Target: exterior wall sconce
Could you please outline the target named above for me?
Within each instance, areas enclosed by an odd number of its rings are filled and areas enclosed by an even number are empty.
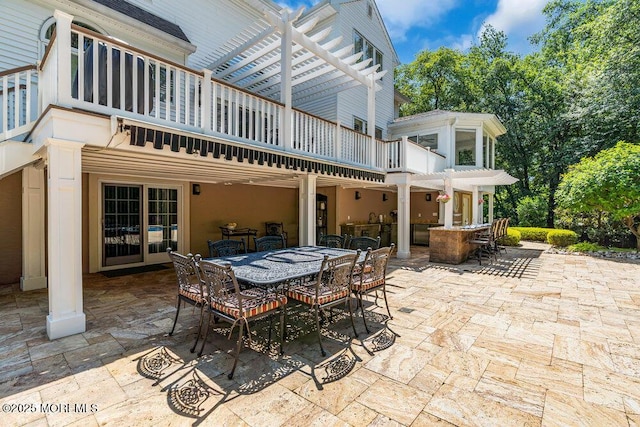
[[[200,195],[201,190],[200,185],[201,184],[195,184],[195,182],[192,186],[192,194],[195,195]]]
[[[361,199],[361,195],[359,191],[355,191],[355,200],[357,200]]]
[[[382,196],[382,201],[384,202],[388,200],[388,197],[386,193],[383,193]]]
[[[431,201],[431,193],[426,193],[425,200],[427,201]]]

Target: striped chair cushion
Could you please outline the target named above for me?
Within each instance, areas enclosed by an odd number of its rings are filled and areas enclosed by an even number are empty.
[[[357,282],[352,285],[353,290],[356,292],[366,292],[366,291],[382,285],[385,283],[385,280],[382,278],[370,281],[364,281],[363,283]]]
[[[243,307],[243,312],[240,312],[238,298],[234,293],[215,298],[212,298],[211,305],[213,309],[226,314],[234,318],[250,318],[275,309],[287,303],[287,297],[283,295],[277,295],[273,293],[268,293],[262,290],[256,289],[250,289],[240,292],[244,297],[242,301]]]
[[[180,287],[179,292],[180,295],[197,303],[202,303],[203,299],[201,293],[199,285],[190,285],[188,286]]]
[[[295,285],[291,287],[287,293],[288,297],[304,303],[310,305],[316,304],[316,292],[315,285],[310,286],[300,285]],[[319,291],[317,304],[323,305],[327,303],[345,298],[350,294],[350,290],[346,287],[337,291],[333,291],[328,287],[322,286]]]

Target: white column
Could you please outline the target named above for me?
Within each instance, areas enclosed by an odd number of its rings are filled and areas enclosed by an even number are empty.
[[[494,217],[494,210],[493,212],[494,206],[494,195],[493,193],[489,193],[488,198],[488,222],[492,224]]]
[[[398,225],[397,258],[406,259],[410,257],[410,190],[411,186],[408,181],[408,177],[405,177],[405,182],[397,184],[398,192]]]
[[[480,194],[477,186],[473,186],[472,193],[472,208],[471,223],[473,224],[477,224],[481,222],[482,221],[478,221],[479,216],[478,213],[481,207],[482,206],[478,204],[479,197],[480,199]]]
[[[453,187],[452,182],[452,178],[451,174],[453,171],[453,169],[445,169],[446,176],[444,180],[444,192],[450,196],[451,200],[444,204],[444,228],[452,228],[453,224],[454,203],[453,200],[455,196]]]
[[[283,128],[281,132],[284,150],[291,150],[293,145],[292,140],[292,126],[293,122],[292,117],[292,86],[291,82],[292,78],[292,25],[291,18],[288,13],[283,18],[284,22],[281,40],[281,69],[280,100],[284,105]]]
[[[47,318],[47,333],[50,340],[83,332],[86,328],[86,320],[83,311],[82,288],[82,198],[81,149],[84,144],[53,139],[49,139],[45,142],[48,165],[48,248],[49,314]]]
[[[42,168],[37,169],[31,165],[23,169],[22,176],[22,273],[20,284],[21,290],[25,291],[46,288],[47,284],[45,269],[45,201],[44,171]]]
[[[299,195],[299,246],[315,246],[316,216],[315,204],[316,198],[316,188],[317,176],[313,175],[307,175],[300,178]]]
[[[483,129],[481,125],[480,127],[475,129],[476,137],[475,151],[476,163],[476,167],[483,168]]]
[[[54,99],[57,104],[63,106],[70,106],[72,98],[71,97],[71,24],[74,16],[57,10],[53,13],[56,20],[56,38],[55,42],[57,47],[56,51],[57,73],[57,77],[56,81],[57,89],[54,95]]]
[[[375,128],[376,124],[375,85],[375,78],[373,72],[369,78],[371,83],[368,89],[368,102],[367,119],[368,133],[371,139],[369,140],[371,141],[370,166],[375,167],[376,165],[376,149]]]

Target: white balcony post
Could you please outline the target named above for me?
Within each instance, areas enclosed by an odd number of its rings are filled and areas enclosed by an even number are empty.
[[[375,73],[371,73],[369,77],[371,83],[368,89],[368,104],[367,117],[368,135],[369,133],[371,144],[370,142],[371,149],[369,162],[371,167],[376,167],[376,148],[375,129],[376,123],[375,92]]]
[[[406,259],[410,257],[410,190],[411,186],[408,180],[408,176],[405,174],[404,182],[397,184],[398,194],[398,207],[397,228],[398,226],[397,258]]]
[[[289,151],[293,148],[292,135],[292,126],[293,122],[292,117],[292,86],[291,82],[292,78],[292,42],[293,44],[292,27],[293,25],[290,14],[286,11],[286,16],[283,17],[284,24],[282,28],[283,31],[281,39],[281,70],[280,99],[284,106],[282,125],[283,129],[281,131],[283,148]]]
[[[335,158],[337,159],[341,159],[342,151],[342,134],[341,123],[338,119],[338,121],[336,121],[335,140]]]
[[[444,227],[448,229],[452,228],[453,224],[454,204],[453,200],[450,201],[444,204]],[[446,175],[444,179],[444,192],[452,198],[450,199],[454,199],[455,195],[452,183],[452,175],[453,169],[445,169]]]
[[[494,219],[494,195],[493,193],[489,193],[488,198],[488,223],[492,223]]]
[[[82,192],[81,149],[84,144],[53,139],[48,139],[45,143],[48,166],[48,247],[49,314],[46,321],[47,334],[50,339],[58,338],[84,332],[86,328],[86,320],[83,311],[82,288]]]
[[[201,125],[204,132],[212,131],[212,121],[211,117],[212,109],[211,91],[212,79],[212,70],[204,69],[203,72],[202,88],[200,101],[201,103]]]
[[[22,274],[20,282],[20,290],[27,291],[37,289],[47,288],[47,280],[45,270],[45,202],[44,169],[28,166],[22,170]]]
[[[56,20],[56,61],[57,65],[56,78],[56,88],[53,97],[54,103],[61,106],[70,107],[72,98],[71,93],[71,25],[74,16],[57,10],[53,13]]]
[[[407,156],[409,144],[408,136],[404,135],[406,136],[402,136],[402,142],[400,146],[400,150],[399,154],[398,165],[399,166],[401,171],[405,172],[408,168],[408,163]]]
[[[300,178],[299,195],[299,246],[313,246],[316,244],[315,239],[315,231],[316,223],[315,212],[316,190],[317,176],[313,175],[307,175]]]

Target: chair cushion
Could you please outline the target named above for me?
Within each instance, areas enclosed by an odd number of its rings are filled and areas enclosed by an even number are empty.
[[[363,283],[357,282],[352,285],[353,290],[356,292],[365,292],[371,289],[381,286],[385,283],[385,279],[383,278],[379,278],[371,281],[364,281]]]
[[[273,293],[268,293],[259,289],[250,289],[240,292],[243,296],[243,312],[239,310],[238,298],[235,293],[227,294],[220,297],[212,298],[210,303],[212,308],[228,315],[234,318],[249,318],[275,309],[287,303],[287,297],[283,295],[277,295]]]
[[[316,294],[315,283],[309,286],[302,284],[293,285],[287,292],[288,297],[304,303],[308,305],[316,305]],[[326,286],[321,286],[319,291],[317,304],[322,305],[327,303],[345,298],[350,295],[350,291],[348,287],[343,288],[338,291],[332,291],[332,289]]]
[[[179,290],[179,295],[196,303],[202,303],[203,299],[201,293],[199,285],[188,285],[190,286],[180,287]]]

